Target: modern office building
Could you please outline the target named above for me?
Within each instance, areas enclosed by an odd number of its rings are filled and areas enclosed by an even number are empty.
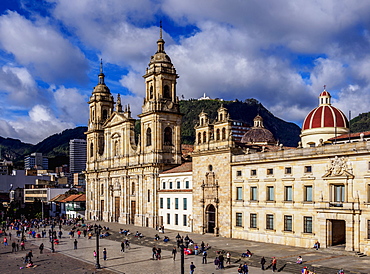
[[[87,144],[86,140],[80,139],[71,139],[69,143],[69,148],[70,168],[70,172],[73,173],[79,173],[85,170],[86,166]]]
[[[47,170],[48,168],[48,159],[47,157],[42,155],[42,153],[32,153],[32,154],[25,157],[25,169],[27,170],[29,169],[33,169],[37,170],[42,169]]]

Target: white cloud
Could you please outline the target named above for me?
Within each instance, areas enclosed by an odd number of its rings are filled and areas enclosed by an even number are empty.
[[[16,12],[7,11],[9,13],[0,16],[0,45],[6,52],[11,53],[19,64],[33,69],[36,76],[40,77],[45,81],[58,82],[69,80],[75,80],[81,82],[86,80],[86,74],[87,64],[83,54],[78,48],[74,46],[58,32],[52,28],[47,20],[41,20],[34,22],[28,20]]]

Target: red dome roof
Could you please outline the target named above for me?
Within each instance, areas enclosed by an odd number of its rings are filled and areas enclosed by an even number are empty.
[[[322,92],[321,93],[319,96],[330,96],[331,97],[330,93],[327,91],[325,90]]]
[[[333,127],[337,127],[348,128],[348,121],[346,117],[343,112],[336,108],[330,105],[321,105],[310,112],[306,117],[303,124],[302,130],[305,130],[314,128]],[[327,91],[323,91],[319,96],[326,96],[322,94]]]

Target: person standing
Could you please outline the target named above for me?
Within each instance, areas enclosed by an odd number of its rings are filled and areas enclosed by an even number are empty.
[[[193,274],[195,270],[196,267],[193,262],[191,262],[190,267],[190,274]]]
[[[44,245],[42,242],[39,247],[40,253],[41,254],[43,254]]]
[[[224,257],[221,253],[219,256],[219,269],[224,269]]]
[[[15,253],[16,251],[16,244],[14,240],[12,243],[12,253]]]
[[[74,249],[77,249],[77,246],[78,242],[76,238],[74,241]]]
[[[4,246],[8,246],[8,241],[6,237],[5,236],[3,240]]]
[[[152,259],[155,259],[157,255],[157,250],[156,246],[153,246],[152,251]]]
[[[125,251],[125,243],[123,240],[121,243],[121,252],[124,253]]]
[[[207,253],[204,249],[203,253],[202,264],[207,264]]]
[[[96,262],[97,254],[95,250],[94,249],[93,253],[94,259]]]
[[[230,252],[227,252],[226,257],[226,264],[229,264],[230,266],[231,262],[231,256]]]
[[[248,274],[249,270],[247,263],[244,263],[243,268],[243,274]]]
[[[106,261],[107,259],[107,251],[105,247],[103,250],[103,260]]]
[[[261,269],[264,270],[265,270],[265,266],[266,260],[264,257],[262,257],[260,262],[261,266]]]
[[[275,272],[277,269],[277,261],[275,257],[272,257],[272,262],[271,260],[272,268],[272,272]]]
[[[174,246],[172,252],[173,260],[174,262],[176,257],[177,251],[176,246],[175,248]]]

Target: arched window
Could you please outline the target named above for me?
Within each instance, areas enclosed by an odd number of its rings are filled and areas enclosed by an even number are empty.
[[[206,133],[204,130],[203,135],[203,143],[206,143]]]
[[[104,195],[104,184],[101,184],[101,195]]]
[[[164,145],[172,145],[172,129],[170,127],[166,127],[164,131]]]
[[[198,136],[198,142],[200,145],[201,141],[201,133],[199,131]]]
[[[220,140],[220,129],[217,129],[216,132],[216,140]]]
[[[153,91],[153,86],[150,86],[150,94],[149,95],[150,99],[153,99],[154,96]]]
[[[163,97],[167,99],[171,99],[171,95],[169,86],[167,85],[165,85],[163,91]]]
[[[146,133],[146,146],[151,146],[152,144],[152,139],[151,128],[147,128]]]
[[[201,124],[199,125],[203,126],[203,122],[204,124],[203,119],[204,118],[201,118]]]
[[[93,148],[94,150],[93,144],[91,141],[90,148],[90,157],[93,157],[94,155],[94,151]]]
[[[225,140],[226,138],[226,129],[224,128],[222,128],[222,140]]]
[[[106,109],[104,109],[102,114],[102,118],[104,122],[108,117],[108,113]]]
[[[223,119],[223,116],[221,112],[220,117],[220,121],[224,120]]]

